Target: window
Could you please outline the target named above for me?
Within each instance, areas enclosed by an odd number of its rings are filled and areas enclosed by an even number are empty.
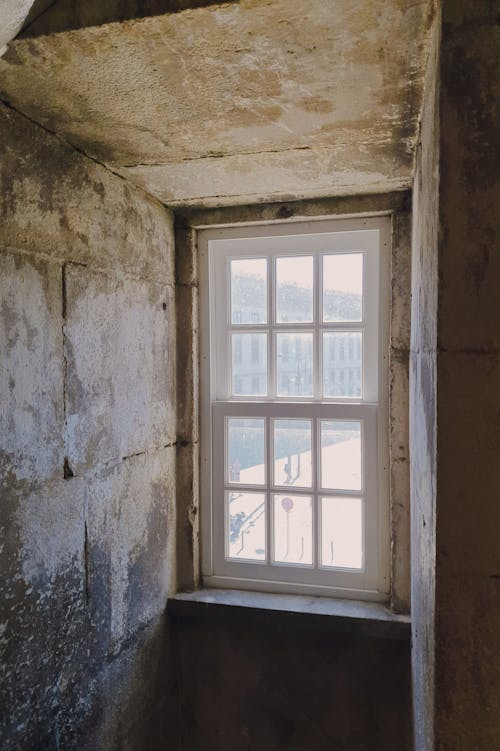
[[[205,585],[385,600],[389,589],[388,563],[387,402],[389,219],[379,217],[368,219],[334,220],[205,230],[200,232],[202,393],[202,573]]]

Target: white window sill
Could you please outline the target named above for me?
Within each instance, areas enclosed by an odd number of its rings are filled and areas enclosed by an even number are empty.
[[[218,589],[201,589],[192,592],[178,593],[168,601],[168,612],[175,617],[193,619],[202,619],[206,617],[242,618],[248,620],[254,617],[292,617],[303,621],[312,619],[340,632],[355,633],[365,636],[403,640],[410,640],[410,616],[394,614],[384,605],[378,603],[307,596]]]

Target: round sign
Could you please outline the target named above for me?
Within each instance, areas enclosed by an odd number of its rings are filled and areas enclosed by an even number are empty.
[[[290,512],[293,509],[294,505],[293,500],[289,497],[284,497],[281,502],[282,507],[286,513]]]

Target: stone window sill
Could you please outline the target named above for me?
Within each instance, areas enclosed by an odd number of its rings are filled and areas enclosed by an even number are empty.
[[[168,614],[176,618],[195,620],[255,620],[280,621],[293,619],[296,624],[314,624],[339,633],[357,634],[361,636],[410,641],[410,616],[395,614],[382,604],[377,603],[306,596],[217,589],[201,589],[191,592],[178,593],[168,601],[167,610]]]

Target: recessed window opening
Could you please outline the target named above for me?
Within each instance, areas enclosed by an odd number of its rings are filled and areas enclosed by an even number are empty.
[[[388,218],[333,220],[200,231],[202,387],[202,539],[203,577],[206,585],[344,596],[383,600],[388,592],[387,387],[389,233]]]

